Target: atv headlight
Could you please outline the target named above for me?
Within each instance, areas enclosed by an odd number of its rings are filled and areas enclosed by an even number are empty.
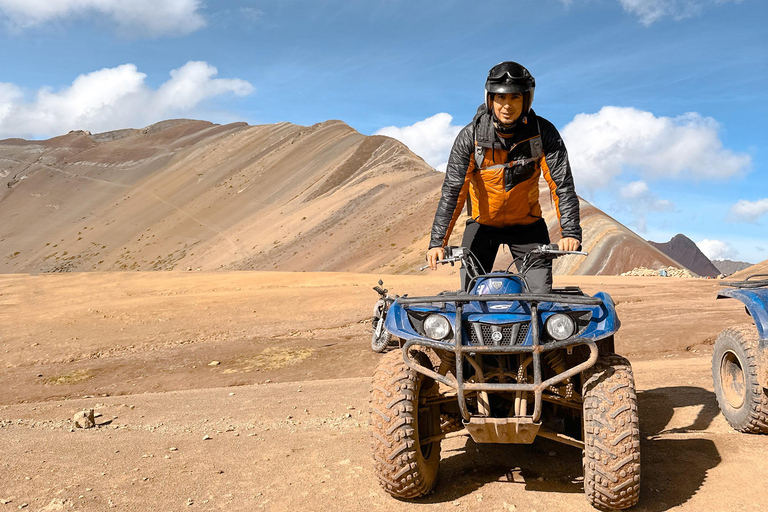
[[[547,319],[545,327],[547,332],[550,337],[557,341],[562,341],[572,336],[576,330],[576,325],[574,320],[570,316],[563,314],[554,314]]]
[[[429,337],[436,340],[441,340],[447,337],[451,332],[450,322],[444,316],[436,314],[430,314],[424,321],[423,326],[425,334]]]

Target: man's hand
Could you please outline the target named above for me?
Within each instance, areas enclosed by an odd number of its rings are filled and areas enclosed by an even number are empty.
[[[437,266],[437,261],[445,257],[445,250],[441,247],[436,247],[428,250],[426,257],[426,262],[427,260],[429,266],[432,270],[436,270]]]
[[[577,251],[580,245],[580,243],[576,238],[567,237],[559,240],[557,243],[559,250],[568,251]]]

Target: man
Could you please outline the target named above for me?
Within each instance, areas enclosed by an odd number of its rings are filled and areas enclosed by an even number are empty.
[[[490,69],[485,86],[485,104],[479,108],[475,117],[458,135],[451,151],[441,196],[434,219],[427,258],[430,268],[435,269],[438,259],[444,258],[444,249],[465,202],[469,217],[461,246],[470,248],[485,272],[490,272],[499,246],[507,243],[514,258],[519,258],[536,246],[551,243],[539,202],[539,178],[542,172],[548,184],[560,223],[562,236],[558,243],[560,250],[577,250],[581,242],[579,207],[566,149],[556,128],[547,120],[536,115],[531,108],[536,81],[526,68],[516,62],[503,62]],[[552,262],[540,260],[525,276],[529,291],[533,293],[548,293],[552,289]],[[467,289],[466,273],[462,270],[462,288]]]

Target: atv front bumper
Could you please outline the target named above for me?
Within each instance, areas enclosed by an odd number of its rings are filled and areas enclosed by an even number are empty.
[[[534,394],[534,413],[529,417],[534,423],[540,420],[542,408],[542,395],[544,390],[580,373],[594,365],[598,357],[598,348],[595,340],[573,337],[561,341],[541,343],[538,309],[540,302],[553,302],[565,304],[593,305],[602,305],[602,300],[596,297],[542,294],[480,295],[457,294],[429,297],[400,298],[399,302],[404,305],[443,303],[453,303],[456,309],[455,323],[460,325],[452,325],[454,336],[452,340],[436,341],[423,338],[408,339],[402,347],[404,360],[409,367],[457,391],[458,406],[465,422],[470,421],[471,415],[467,407],[466,392],[530,392]],[[518,301],[529,303],[531,310],[531,320],[530,328],[532,341],[532,345],[490,346],[464,345],[462,338],[463,334],[462,316],[464,304],[471,302],[501,302]],[[463,378],[465,358],[472,366],[476,364],[471,354],[503,355],[508,354],[530,354],[532,359],[533,383],[503,383],[469,382]],[[577,346],[585,345],[590,349],[589,359],[546,380],[542,380],[542,354],[549,351]],[[409,350],[416,346],[421,346],[444,351],[454,351],[456,360],[455,379],[438,373],[421,365],[410,357]]]

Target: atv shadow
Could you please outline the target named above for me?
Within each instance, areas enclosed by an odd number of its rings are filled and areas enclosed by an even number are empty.
[[[703,388],[687,386],[676,386],[652,389],[638,393],[640,424],[642,439],[641,443],[642,475],[640,503],[636,510],[662,512],[685,503],[695,495],[706,479],[707,473],[722,461],[714,441],[706,438],[704,433],[719,412],[714,393]],[[677,410],[683,426],[668,428]],[[682,408],[693,408],[683,412]]]
[[[714,394],[702,388],[681,386],[654,389],[638,393],[641,438],[642,482],[640,504],[631,510],[654,512],[662,512],[685,503],[694,496],[705,480],[709,471],[722,461],[714,442],[702,435],[719,412]],[[524,485],[525,490],[542,492],[583,493],[583,474],[581,450],[539,437],[533,445],[504,445],[476,444],[468,437],[444,441],[438,484],[433,494],[419,500],[425,503],[440,503],[453,501],[463,497],[491,482],[505,482],[511,485]],[[676,412],[696,412],[690,416],[683,415],[683,426],[667,429]],[[680,411],[688,407],[697,409]]]
[[[514,486],[523,486],[524,490],[566,493],[583,493],[581,453],[579,449],[544,439],[539,438],[531,445],[476,444],[469,436],[444,442],[438,483],[433,494],[418,500],[425,503],[436,503],[451,502],[467,495],[491,482],[502,482]]]

